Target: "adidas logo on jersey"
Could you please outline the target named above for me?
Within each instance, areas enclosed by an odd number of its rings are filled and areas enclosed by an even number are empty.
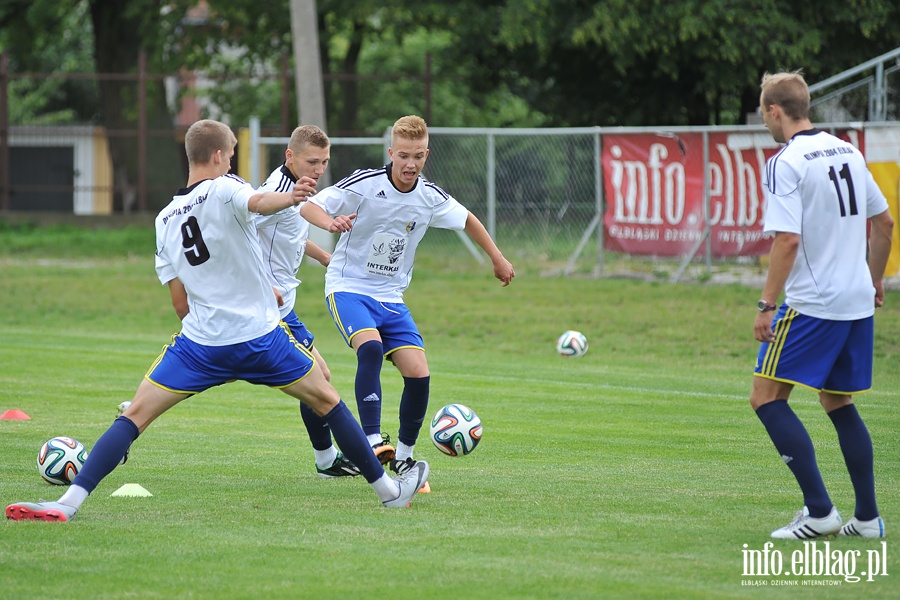
[[[381,199],[386,199],[386,192],[385,194],[384,190],[380,190],[376,195],[375,197]]]

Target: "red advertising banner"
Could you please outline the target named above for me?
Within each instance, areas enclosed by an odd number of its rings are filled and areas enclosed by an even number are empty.
[[[704,238],[707,222],[710,226],[709,237],[713,257],[755,256],[768,253],[772,239],[763,235],[762,222],[765,198],[762,182],[765,172],[765,161],[781,148],[767,132],[722,132],[708,133],[709,215],[704,206],[704,142],[702,133],[645,133],[604,135],[602,139],[602,156],[606,210],[604,217],[606,250],[638,255],[685,256]],[[836,133],[861,148],[861,132],[853,130]]]

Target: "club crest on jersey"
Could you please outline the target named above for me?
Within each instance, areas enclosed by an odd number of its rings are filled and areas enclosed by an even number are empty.
[[[414,230],[416,226],[416,222],[412,221],[414,222],[409,222],[406,227],[406,232],[408,233]]]

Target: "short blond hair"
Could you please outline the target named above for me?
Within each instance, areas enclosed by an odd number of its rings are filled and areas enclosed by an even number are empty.
[[[306,145],[311,145],[322,149],[326,149],[330,147],[330,140],[326,134],[318,127],[314,125],[303,125],[294,129],[287,147],[296,153],[302,152]]]
[[[424,140],[427,148],[428,142],[428,131],[426,121],[418,116],[414,115],[407,115],[397,120],[394,124],[391,130],[392,141],[395,137],[413,141]]]
[[[765,107],[775,103],[780,106],[788,117],[795,121],[809,118],[810,96],[808,85],[803,77],[801,69],[794,71],[784,71],[773,74],[765,73],[762,78],[761,87],[761,102]]]
[[[237,142],[236,138],[230,127],[221,122],[209,119],[205,119],[196,122],[190,126],[185,135],[185,148],[188,161],[190,166],[203,165],[210,163],[214,154],[220,150],[225,153],[235,146]]]

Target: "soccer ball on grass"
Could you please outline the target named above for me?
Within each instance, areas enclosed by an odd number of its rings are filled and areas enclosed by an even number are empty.
[[[579,357],[584,355],[588,349],[588,342],[585,336],[580,331],[569,330],[562,334],[558,339],[556,348],[558,353],[563,356],[572,357]]]
[[[46,482],[56,485],[70,485],[83,466],[88,454],[82,443],[70,437],[61,436],[50,439],[41,447],[37,459],[37,465],[39,473]]]
[[[469,408],[461,404],[450,404],[439,409],[432,420],[430,428],[430,436],[433,443],[441,452],[450,456],[460,456],[469,454],[475,449],[482,437],[482,426],[480,418]]]

